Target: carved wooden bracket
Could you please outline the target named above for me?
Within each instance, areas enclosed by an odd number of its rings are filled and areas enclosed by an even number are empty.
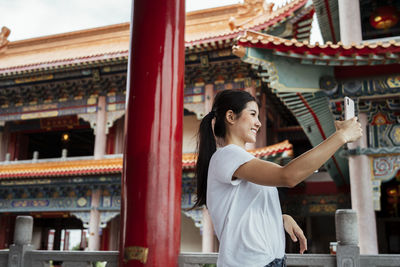
[[[117,120],[122,117],[125,113],[124,109],[120,111],[116,111],[108,112],[107,113],[106,129],[105,130],[107,135],[109,132],[109,128],[111,128],[116,120]],[[90,123],[91,128],[94,130],[94,135],[96,135],[96,133],[97,113],[89,113],[85,114],[78,114],[78,117]]]
[[[0,36],[0,53],[4,52],[6,49],[9,42],[7,39],[10,34],[11,30],[6,27],[2,27],[1,29]]]

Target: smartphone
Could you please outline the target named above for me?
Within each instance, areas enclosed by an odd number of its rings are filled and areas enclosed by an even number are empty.
[[[355,117],[355,109],[354,102],[351,98],[347,97],[344,97],[344,116],[345,120],[351,119],[351,118]]]

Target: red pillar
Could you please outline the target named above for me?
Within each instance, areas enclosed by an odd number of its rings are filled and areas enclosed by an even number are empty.
[[[178,262],[180,235],[180,213],[182,146],[183,97],[184,65],[184,25],[185,15],[184,0],[134,0],[133,5],[133,14],[131,24],[131,43],[128,67],[128,81],[124,157],[124,164],[122,184],[120,266],[167,266],[176,267]]]

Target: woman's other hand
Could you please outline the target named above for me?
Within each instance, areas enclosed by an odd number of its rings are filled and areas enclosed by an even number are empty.
[[[361,124],[358,122],[356,117],[353,118],[345,121],[335,121],[335,125],[337,132],[341,134],[345,143],[357,141],[363,134],[362,131]]]
[[[283,216],[282,214],[283,220],[284,228],[294,242],[297,242],[299,239],[300,247],[300,254],[303,254],[307,249],[307,240],[302,230],[291,216],[284,214]]]

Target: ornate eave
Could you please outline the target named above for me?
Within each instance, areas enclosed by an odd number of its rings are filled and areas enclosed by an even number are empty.
[[[315,14],[315,9],[313,5],[310,6],[303,9],[292,19],[290,19],[290,22],[293,26],[292,33],[293,31],[293,38],[300,41],[304,41],[309,40],[311,32],[313,18],[314,12]]]
[[[345,45],[341,43],[334,44],[330,41],[325,44],[310,44],[306,41],[300,42],[294,39],[288,40],[270,35],[252,31],[248,31],[238,39],[238,45],[251,48],[257,48],[270,50],[273,55],[294,59],[302,64],[336,66],[351,66],[393,64],[400,63],[400,43],[393,40],[386,43],[381,42],[375,43],[368,43]]]
[[[92,113],[96,111],[97,99],[99,95],[107,95],[107,111],[122,110],[125,102],[124,92],[126,87],[126,64],[105,65],[107,66],[71,70],[69,71],[54,71],[47,74],[35,74],[30,76],[14,77],[8,77],[8,79],[0,79],[0,121],[8,121],[33,118],[37,118]]]
[[[57,71],[73,70],[77,69],[98,67],[106,65],[111,65],[121,63],[126,63],[128,59],[128,50],[124,51],[119,51],[101,54],[84,56],[80,57],[72,58],[68,58],[57,60],[33,63],[34,64],[20,65],[14,66],[6,68],[0,68],[0,77],[17,76],[26,74],[39,73],[45,73]]]
[[[339,15],[338,0],[313,0],[313,4],[315,7],[316,12],[318,21],[322,36],[325,42],[329,42],[328,41],[336,43],[340,40],[340,34]]]

